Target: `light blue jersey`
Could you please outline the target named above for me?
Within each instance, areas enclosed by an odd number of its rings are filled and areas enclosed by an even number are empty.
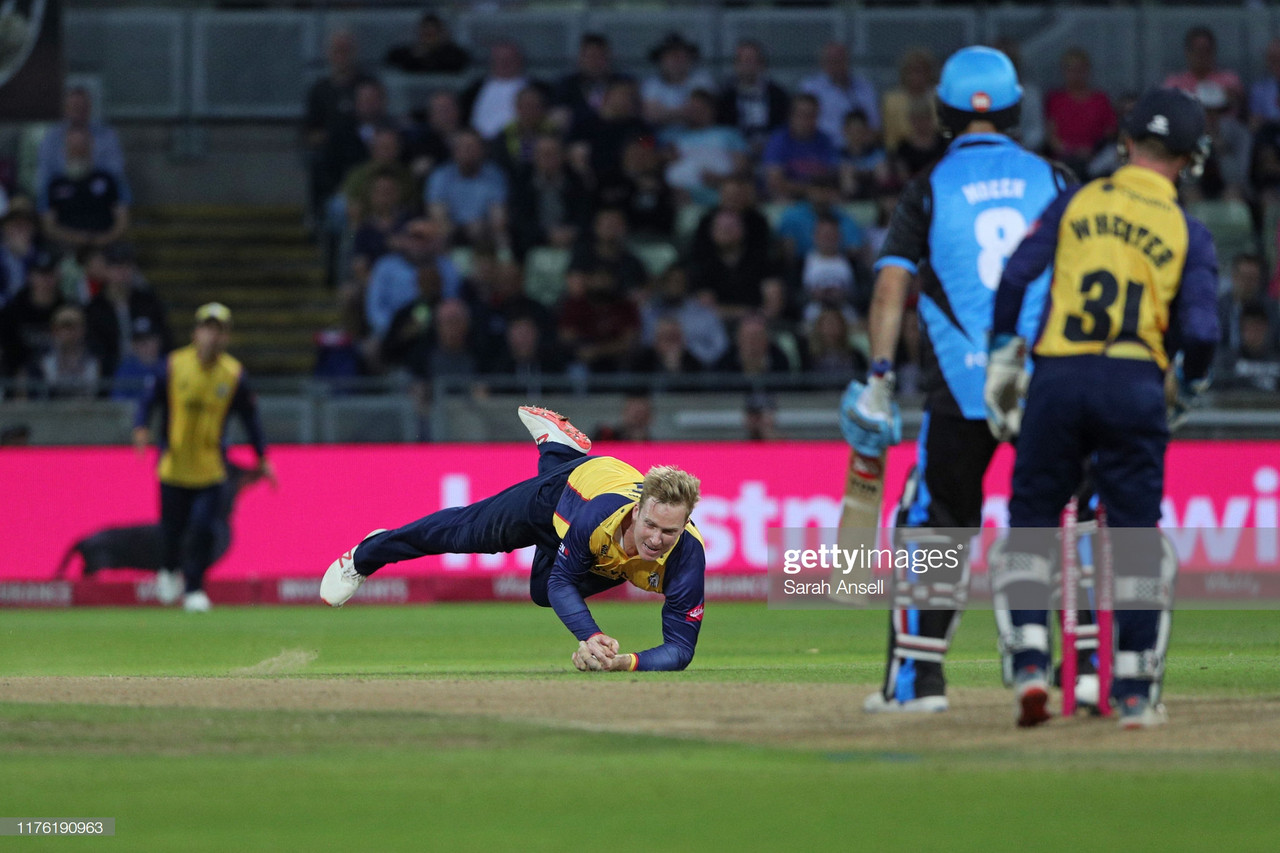
[[[1005,264],[1038,215],[1073,180],[1061,167],[1023,149],[1016,142],[1001,134],[964,134],[951,143],[941,160],[906,187],[875,268],[894,264],[920,275],[919,315],[924,336],[922,384],[931,411],[958,412],[967,419],[985,420],[983,393],[988,333],[992,323],[994,296]],[[1051,270],[1047,270],[1029,287],[1019,320],[1019,333],[1032,340],[1041,316]]]

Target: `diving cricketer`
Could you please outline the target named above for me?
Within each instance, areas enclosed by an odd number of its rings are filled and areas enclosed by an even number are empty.
[[[534,603],[551,608],[580,643],[571,660],[579,671],[684,670],[693,658],[703,614],[705,555],[703,539],[689,518],[699,498],[699,479],[673,466],[654,466],[643,476],[633,467],[613,457],[590,456],[591,440],[561,415],[547,409],[525,406],[518,413],[539,448],[538,475],[469,506],[443,509],[394,530],[376,530],[330,565],[321,582],[321,598],[333,607],[344,605],[368,576],[386,564],[438,553],[493,553],[535,546],[529,589]],[[621,653],[618,641],[600,630],[584,599],[625,582],[666,597],[662,612],[663,644],[647,650]]]

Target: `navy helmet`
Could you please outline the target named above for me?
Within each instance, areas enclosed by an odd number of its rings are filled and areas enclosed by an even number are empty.
[[[1135,141],[1150,139],[1158,140],[1172,155],[1189,156],[1192,162],[1187,170],[1191,177],[1198,177],[1210,152],[1210,138],[1207,132],[1205,111],[1200,102],[1190,94],[1177,88],[1156,88],[1146,92],[1122,119],[1121,128],[1124,134]]]
[[[962,131],[972,120],[987,120],[1003,131],[1018,123],[1023,91],[1018,81],[1016,68],[1008,56],[996,49],[982,46],[970,46],[962,49],[953,54],[944,65],[936,92],[939,103],[939,112],[943,127],[953,135]]]

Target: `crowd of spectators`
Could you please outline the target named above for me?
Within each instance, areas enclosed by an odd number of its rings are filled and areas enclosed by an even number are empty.
[[[114,129],[92,115],[92,99],[85,89],[72,86],[64,95],[62,119],[48,127],[41,140],[31,186],[5,193],[0,212],[0,397],[136,397],[159,368],[162,356],[172,345],[166,308],[140,272],[133,247],[125,239],[129,231],[131,198],[122,147]]]
[[[343,323],[320,334],[317,373],[327,377],[403,374],[424,392],[443,376],[481,392],[496,380],[535,392],[550,377],[642,374],[651,388],[710,373],[749,389],[784,385],[788,376],[837,387],[865,369],[872,266],[902,188],[946,150],[932,102],[941,58],[920,47],[902,53],[895,85],[882,92],[854,68],[846,45],[834,42],[815,48],[814,69],[790,89],[771,76],[767,46],[747,39],[733,46],[731,66],[720,80],[703,63],[696,45],[674,32],[652,47],[648,73],[627,74],[615,66],[607,37],[584,34],[574,66],[541,78],[529,74],[520,44],[503,40],[482,51],[455,41],[445,20],[427,13],[410,40],[368,64],[351,32],[334,31],[327,41],[327,69],[308,91],[303,126],[311,221],[328,248]],[[34,183],[0,202],[0,366],[9,394],[83,395],[136,388],[172,344],[164,308],[141,274],[127,239],[131,199],[120,139],[92,113],[88,92],[74,87],[40,145]],[[1260,239],[1221,258],[1223,338],[1218,387],[1280,388],[1280,278],[1269,268],[1280,190],[1280,38],[1265,50],[1266,74],[1251,82],[1218,64],[1212,29],[1194,26],[1185,36],[1185,66],[1158,83],[1185,88],[1205,105],[1214,147],[1202,177],[1183,186],[1186,202],[1227,201],[1249,206]],[[1089,179],[1116,169],[1117,120],[1135,93],[1106,93],[1092,83],[1090,51],[1074,47],[1062,53],[1060,78],[1040,81],[1025,76],[1020,138]],[[391,111],[379,70],[450,75],[464,85],[442,85],[405,115]],[[919,339],[909,313],[898,361],[901,386],[914,388]],[[1000,44],[1017,62],[1017,45]]]
[[[881,93],[853,67],[847,47],[835,41],[817,48],[814,69],[790,91],[770,76],[766,45],[746,39],[734,46],[729,73],[718,81],[702,63],[697,45],[673,32],[651,48],[651,71],[634,77],[615,68],[608,39],[594,32],[582,36],[575,67],[539,80],[528,73],[519,43],[500,41],[483,56],[457,45],[441,18],[425,15],[413,43],[394,48],[383,60],[390,69],[474,74],[461,89],[441,88],[409,115],[388,116],[383,86],[363,67],[350,32],[331,35],[329,71],[308,96],[314,215],[333,242],[334,273],[345,306],[342,332],[326,335],[322,372],[334,375],[404,373],[422,384],[445,375],[481,391],[498,375],[527,385],[555,375],[641,374],[667,379],[711,372],[741,376],[749,388],[789,375],[838,387],[865,368],[872,265],[902,187],[946,151],[932,97],[942,59],[922,47],[901,55],[897,85]],[[1212,30],[1196,26],[1185,35],[1186,67],[1160,82],[1194,92],[1208,111],[1214,150],[1203,176],[1184,187],[1186,201],[1236,199],[1253,206],[1260,228],[1266,204],[1280,194],[1280,39],[1267,48],[1269,75],[1246,90],[1238,74],[1218,66]],[[1076,46],[1062,53],[1060,80],[1026,79],[1020,138],[1087,179],[1114,171],[1118,118],[1135,92],[1114,99],[1091,82],[1091,53]],[[1228,386],[1276,387],[1277,291],[1259,250],[1223,259],[1224,344],[1220,375]],[[914,384],[918,336],[906,335],[899,359],[904,385]],[[1018,62],[1017,44],[999,45]]]

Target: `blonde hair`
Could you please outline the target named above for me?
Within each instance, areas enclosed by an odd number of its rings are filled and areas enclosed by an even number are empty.
[[[700,480],[687,472],[673,466],[653,466],[646,474],[641,485],[641,504],[650,497],[657,503],[686,506],[690,515],[700,498]]]

